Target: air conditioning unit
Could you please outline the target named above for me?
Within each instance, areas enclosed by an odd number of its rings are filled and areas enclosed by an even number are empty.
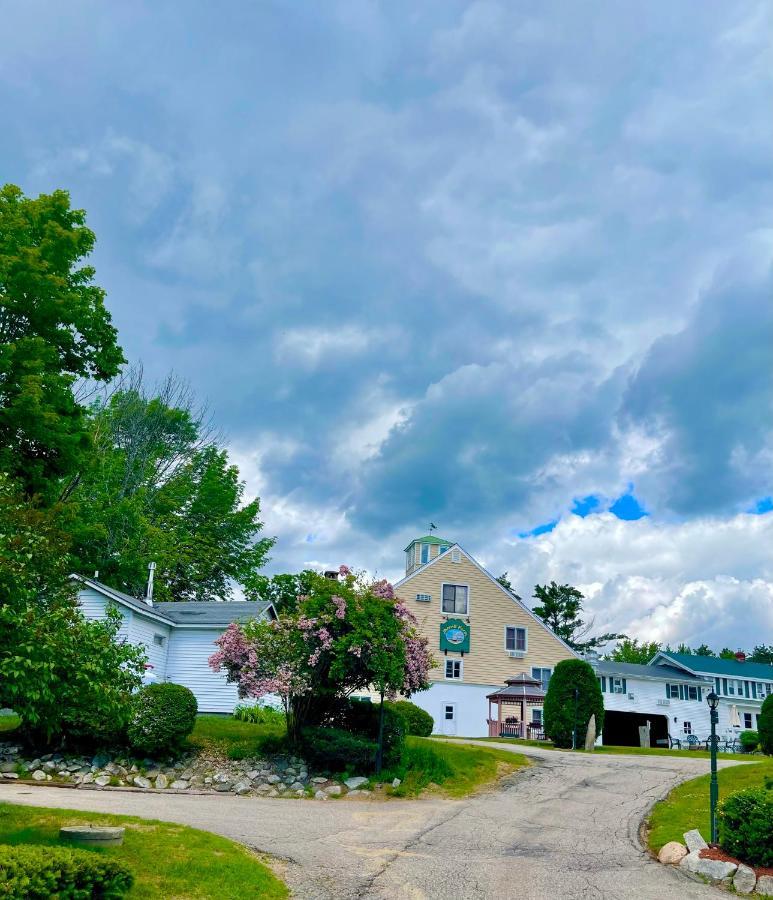
[[[662,699],[662,698],[657,700],[657,705],[660,706],[668,706],[671,704],[670,703],[669,699]]]
[[[635,698],[633,693],[628,693],[628,695],[627,695],[629,700],[634,700]]]
[[[507,652],[509,657],[514,658],[523,658],[527,655],[525,651],[517,650],[508,650]]]

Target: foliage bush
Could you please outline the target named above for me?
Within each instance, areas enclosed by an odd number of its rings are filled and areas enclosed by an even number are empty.
[[[171,683],[158,683],[145,686],[134,696],[132,717],[127,730],[127,737],[132,748],[141,753],[150,754],[162,754],[177,750],[185,739],[193,730],[198,709],[195,697],[187,687]]]
[[[261,725],[284,726],[285,722],[285,717],[283,712],[272,707],[255,705],[248,706],[244,705],[240,705],[235,707],[232,714],[235,719],[253,724]]]
[[[759,744],[759,735],[757,731],[749,730],[741,731],[739,738],[740,745],[741,743],[742,752],[749,753],[753,752]]]
[[[376,742],[360,734],[356,734],[337,728],[316,727],[305,729],[302,733],[302,751],[305,759],[314,769],[335,772],[347,772],[369,773],[374,769],[377,747]]]
[[[428,737],[432,734],[434,726],[434,719],[430,714],[420,707],[412,702],[403,700],[389,703],[387,708],[391,708],[401,715],[405,723],[406,735],[422,737]]]
[[[762,705],[758,718],[758,729],[760,745],[763,752],[768,755],[773,755],[773,694],[767,696]]]
[[[97,900],[116,900],[125,896],[133,884],[133,877],[129,869],[121,863],[86,850],[38,846],[0,846],[0,896],[14,900],[48,900],[53,897],[63,900],[86,900],[91,897]]]
[[[750,789],[733,794],[722,803],[719,811],[720,829],[720,845],[727,852],[733,856],[755,866],[773,866],[773,792],[765,789]]]
[[[340,728],[362,736],[377,743],[379,732],[380,704],[349,699],[337,705],[331,713],[328,722],[334,727]],[[389,767],[399,763],[403,750],[406,731],[405,718],[395,709],[393,704],[384,703],[383,739],[383,753],[382,766]]]
[[[590,664],[580,659],[570,659],[558,662],[550,680],[543,708],[545,733],[553,742],[556,747],[566,748],[572,746],[572,736],[575,726],[577,730],[577,745],[582,746],[584,742],[588,723],[591,715],[595,715],[596,733],[602,733],[604,721],[604,707],[602,694],[596,674]],[[575,721],[575,689],[578,690]]]

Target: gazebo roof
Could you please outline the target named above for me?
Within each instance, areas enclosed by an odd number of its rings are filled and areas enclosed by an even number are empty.
[[[517,676],[507,679],[504,687],[487,696],[487,700],[529,700],[540,701],[545,698],[545,693],[542,689],[540,680],[522,672]]]

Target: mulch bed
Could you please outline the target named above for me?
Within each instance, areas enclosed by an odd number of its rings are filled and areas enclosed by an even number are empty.
[[[710,847],[700,851],[700,857],[708,859],[729,862],[739,865],[746,865],[753,869],[758,878],[761,876],[773,876],[773,868],[769,867],[752,866],[733,857],[718,847]]]

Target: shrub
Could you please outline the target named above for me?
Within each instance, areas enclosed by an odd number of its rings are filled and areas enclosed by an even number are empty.
[[[591,715],[595,715],[596,733],[602,732],[604,720],[604,705],[599,683],[596,675],[589,663],[578,659],[562,660],[557,664],[550,680],[543,708],[545,734],[552,739],[556,747],[566,748],[571,747],[573,730],[577,728],[577,745],[583,746],[587,727]],[[575,721],[575,689],[579,690],[576,704],[576,724]]]
[[[722,803],[719,811],[720,829],[720,845],[726,852],[752,865],[765,867],[773,865],[773,793],[764,789],[750,789],[731,795]]]
[[[133,883],[133,877],[129,869],[121,863],[85,850],[40,846],[0,846],[0,896],[17,900],[47,900],[52,897],[67,898],[98,898],[102,900],[116,900],[126,895]]]
[[[739,737],[739,741],[741,745],[742,752],[747,753],[752,753],[757,747],[759,743],[759,735],[757,731],[750,730],[742,731]]]
[[[379,731],[380,704],[351,700],[339,707],[334,723],[336,727],[340,727],[377,743]],[[384,703],[383,739],[383,752],[382,765],[387,768],[399,763],[403,751],[406,729],[405,720],[392,704]]]
[[[129,743],[138,752],[148,754],[168,753],[179,749],[182,742],[193,730],[197,712],[197,703],[194,695],[187,687],[171,683],[158,683],[145,686],[134,696],[132,716],[127,731]]]
[[[255,705],[247,706],[242,705],[235,707],[232,714],[235,719],[253,724],[279,726],[283,726],[285,722],[285,717],[283,712],[272,707]]]
[[[315,768],[333,772],[354,771],[364,773],[372,771],[374,767],[377,747],[376,742],[363,736],[336,728],[326,728],[316,727],[307,729],[302,732],[303,755],[307,762]]]
[[[413,736],[423,737],[427,737],[432,734],[434,726],[434,719],[429,713],[417,705],[409,701],[404,700],[387,704],[389,708],[394,709],[397,713],[401,715],[405,723],[406,734]]]
[[[762,705],[758,718],[758,729],[760,745],[763,752],[768,755],[773,755],[773,694],[767,696]]]

